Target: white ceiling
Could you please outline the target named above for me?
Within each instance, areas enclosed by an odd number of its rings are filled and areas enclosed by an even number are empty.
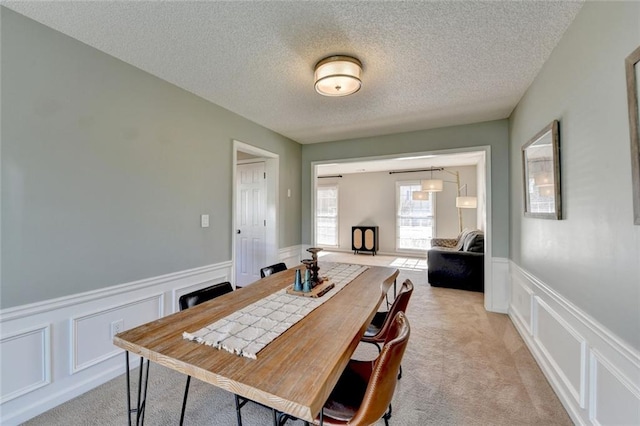
[[[3,5],[301,143],[310,143],[387,134],[507,118],[583,4],[578,1],[448,1],[434,2],[412,1],[197,1],[4,1]],[[346,54],[358,57],[363,63],[363,87],[357,94],[343,98],[328,98],[316,94],[313,88],[313,67],[318,60],[333,54]]]

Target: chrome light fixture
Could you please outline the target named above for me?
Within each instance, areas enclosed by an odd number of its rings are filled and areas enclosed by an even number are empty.
[[[325,96],[344,96],[352,94],[360,90],[361,84],[362,64],[358,59],[347,56],[338,55],[325,58],[316,64],[314,74],[315,88],[318,93]]]

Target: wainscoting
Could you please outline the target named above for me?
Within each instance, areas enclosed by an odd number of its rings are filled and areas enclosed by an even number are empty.
[[[280,249],[278,253],[279,262],[284,262],[287,266],[287,268],[295,267],[299,265],[302,258],[310,257],[312,255],[305,250],[311,246],[307,246],[298,245]]]
[[[485,310],[498,313],[508,313],[509,307],[509,296],[510,292],[509,277],[509,259],[493,257],[485,260]]]
[[[611,425],[640,425],[640,353],[628,345],[528,272],[511,261],[510,266],[511,290],[510,317],[574,422],[578,424]]]
[[[123,373],[124,365],[122,351],[112,345],[112,324],[121,322],[124,330],[178,311],[178,298],[183,294],[218,282],[231,281],[232,262],[224,262],[89,292],[0,311],[0,339],[2,387],[0,397],[1,408],[0,425],[16,425],[77,396]],[[488,310],[507,312],[575,423],[601,425],[638,425],[640,421],[640,354],[529,273],[507,259],[492,259],[492,292],[485,301]],[[298,265],[301,258],[306,257],[306,246],[293,246],[279,250],[278,257],[290,267]]]
[[[216,264],[128,283],[94,291],[3,310],[0,313],[0,322],[2,333],[0,340],[2,386],[0,397],[1,408],[0,425],[16,425],[79,395],[125,372],[123,351],[112,344],[112,334],[118,327],[125,330],[178,311],[178,300],[181,295],[212,284],[231,280],[231,261]],[[132,356],[132,368],[140,364]],[[125,388],[121,394],[125,398]]]

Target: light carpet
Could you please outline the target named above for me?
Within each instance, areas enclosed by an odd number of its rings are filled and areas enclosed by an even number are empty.
[[[321,257],[321,261],[337,261],[375,265],[400,265],[399,284],[408,278],[414,283],[415,289],[407,311],[411,327],[411,337],[403,361],[403,377],[398,383],[393,402],[392,426],[429,425],[571,425],[570,419],[508,317],[504,315],[486,312],[483,306],[484,294],[451,289],[433,288],[428,284],[424,264],[417,261],[381,256],[330,254]],[[126,382],[122,375],[25,423],[31,425],[126,425]],[[149,425],[177,425],[179,421],[185,376],[155,364],[151,364],[149,392],[145,422]],[[191,384],[184,425],[235,425],[234,395],[194,379]],[[272,424],[271,410],[249,402],[242,410],[243,422],[246,426]],[[357,359],[374,357],[378,352],[372,345],[361,344],[355,355]],[[310,347],[309,357],[319,355]],[[287,423],[303,425],[299,420]]]

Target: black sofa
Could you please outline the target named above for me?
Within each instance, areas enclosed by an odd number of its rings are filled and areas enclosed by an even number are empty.
[[[432,246],[427,252],[428,266],[428,282],[435,287],[442,287],[480,292],[484,292],[484,233],[479,230],[464,230],[456,239],[449,239],[434,238],[431,242]]]

